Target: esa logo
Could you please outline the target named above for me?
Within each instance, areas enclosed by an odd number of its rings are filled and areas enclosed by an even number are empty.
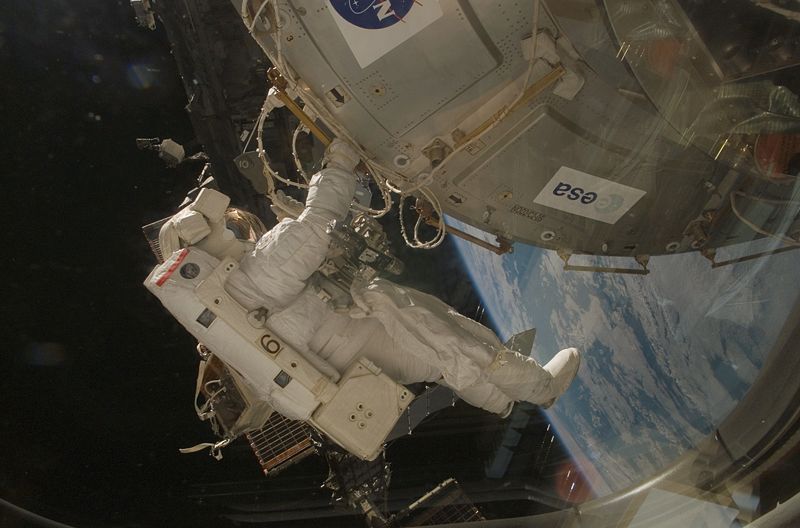
[[[414,5],[415,0],[330,0],[331,5],[341,17],[353,25],[366,29],[383,29],[402,21]]]
[[[584,204],[590,204],[596,201],[598,197],[597,193],[593,192],[588,192],[581,187],[573,186],[571,184],[564,182],[559,182],[555,187],[552,192],[554,196],[564,196],[568,199],[574,201],[578,200]]]
[[[625,214],[645,195],[646,191],[603,178],[598,177],[569,167],[561,166],[542,189],[534,200],[534,204],[553,208],[558,210],[611,224],[615,223]]]
[[[618,210],[624,203],[624,197],[618,194],[612,193],[607,196],[599,197],[597,192],[588,191],[578,186],[574,186],[568,183],[562,181],[557,184],[552,192],[554,196],[565,197],[569,200],[586,205],[594,203],[595,210],[601,213],[612,213]]]

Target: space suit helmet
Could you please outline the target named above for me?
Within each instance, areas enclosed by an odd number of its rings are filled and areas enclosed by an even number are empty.
[[[226,228],[233,232],[236,238],[243,241],[257,242],[263,234],[267,232],[267,228],[259,218],[255,215],[246,211],[236,208],[228,208],[224,214]]]

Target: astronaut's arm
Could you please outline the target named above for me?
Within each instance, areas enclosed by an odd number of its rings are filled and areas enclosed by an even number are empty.
[[[298,219],[299,222],[308,222],[316,224],[323,220],[325,225],[334,220],[341,221],[346,217],[355,192],[355,176],[353,171],[359,160],[358,154],[347,144],[339,140],[334,140],[326,150],[325,159],[325,168],[313,176],[309,186],[305,209]]]
[[[329,225],[333,220],[340,221],[346,217],[355,192],[356,181],[353,170],[358,161],[358,155],[345,143],[335,140],[326,152],[326,167],[316,174],[311,180],[304,210],[296,220],[286,219],[261,238],[254,251],[242,260],[240,268],[245,277],[232,277],[232,287],[248,298],[248,304],[266,306],[287,304],[305,288],[306,280],[319,268],[327,254],[330,242]]]

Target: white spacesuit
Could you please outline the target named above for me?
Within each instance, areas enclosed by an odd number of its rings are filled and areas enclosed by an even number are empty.
[[[285,219],[261,237],[254,247],[234,246],[229,233],[213,244],[209,242],[214,227],[205,227],[201,213],[185,209],[175,216],[161,234],[161,249],[167,255],[187,246],[196,246],[217,257],[229,256],[239,261],[238,268],[231,272],[225,285],[228,294],[249,312],[266,310],[266,327],[323,371],[339,376],[358,358],[366,358],[398,383],[435,382],[451,388],[468,403],[500,415],[508,413],[515,401],[525,401],[540,405],[549,405],[564,392],[577,373],[580,357],[574,348],[562,350],[545,366],[506,348],[492,331],[459,314],[435,297],[379,278],[351,291],[354,303],[347,313],[337,312],[308,280],[322,264],[330,245],[330,222],[343,220],[348,213],[354,194],[356,181],[353,171],[359,160],[357,154],[345,143],[335,141],[326,152],[326,167],[312,178],[304,211],[297,219]],[[303,415],[290,408],[291,402],[269,402],[274,408],[291,417]],[[154,270],[152,281],[158,280],[159,274]]]

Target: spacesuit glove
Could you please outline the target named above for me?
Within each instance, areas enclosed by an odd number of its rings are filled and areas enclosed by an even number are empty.
[[[338,168],[352,173],[360,160],[359,154],[345,141],[335,138],[327,148],[325,154],[325,165],[328,167]]]

